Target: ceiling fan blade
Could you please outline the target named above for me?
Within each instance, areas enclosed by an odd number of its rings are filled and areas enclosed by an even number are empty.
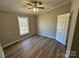
[[[43,7],[36,7],[40,9],[46,9]]]
[[[27,8],[30,9],[34,9],[32,8]]]
[[[33,6],[32,4],[28,3],[27,2],[28,5]]]

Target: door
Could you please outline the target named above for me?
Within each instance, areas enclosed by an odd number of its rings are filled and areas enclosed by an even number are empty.
[[[63,44],[64,45],[66,45],[66,41],[67,33],[68,29],[69,19],[70,14],[69,13],[67,14],[59,15],[57,18],[57,25],[56,36],[56,40]]]

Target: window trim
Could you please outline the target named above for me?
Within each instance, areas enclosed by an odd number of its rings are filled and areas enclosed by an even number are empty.
[[[22,36],[29,34],[30,32],[29,20],[29,18],[25,16],[17,16],[18,21],[17,19],[18,23],[19,35]],[[23,17],[28,19],[28,28],[29,32],[24,34],[20,34],[20,32],[19,21],[18,22],[19,18],[19,17]]]

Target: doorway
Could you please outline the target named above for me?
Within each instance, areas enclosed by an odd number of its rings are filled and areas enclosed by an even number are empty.
[[[57,42],[58,41],[65,46],[66,45],[67,35],[68,27],[69,21],[70,13],[68,13],[66,14],[58,15],[57,20],[57,24],[56,37]]]

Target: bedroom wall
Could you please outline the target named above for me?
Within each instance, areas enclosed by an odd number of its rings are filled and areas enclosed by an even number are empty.
[[[15,13],[4,11],[0,11],[0,39],[2,46],[4,46],[11,43],[21,39],[22,38],[28,36],[33,36],[31,35],[37,34],[37,28],[36,17],[35,16],[27,15],[26,15]],[[25,16],[29,18],[29,23],[30,33],[22,36],[19,35],[19,28],[17,18],[17,16]]]
[[[78,47],[79,43],[79,29],[78,31],[79,27],[79,0],[72,0],[72,6],[71,10],[72,14],[70,28],[69,33],[68,42],[67,49],[65,57],[68,58],[70,57],[75,58],[79,58],[79,45]]]
[[[54,38],[56,38],[56,32],[57,20],[57,16],[63,14],[71,12],[70,11],[71,3],[69,3],[67,4],[52,10],[43,14],[38,16],[38,34],[49,37]]]

